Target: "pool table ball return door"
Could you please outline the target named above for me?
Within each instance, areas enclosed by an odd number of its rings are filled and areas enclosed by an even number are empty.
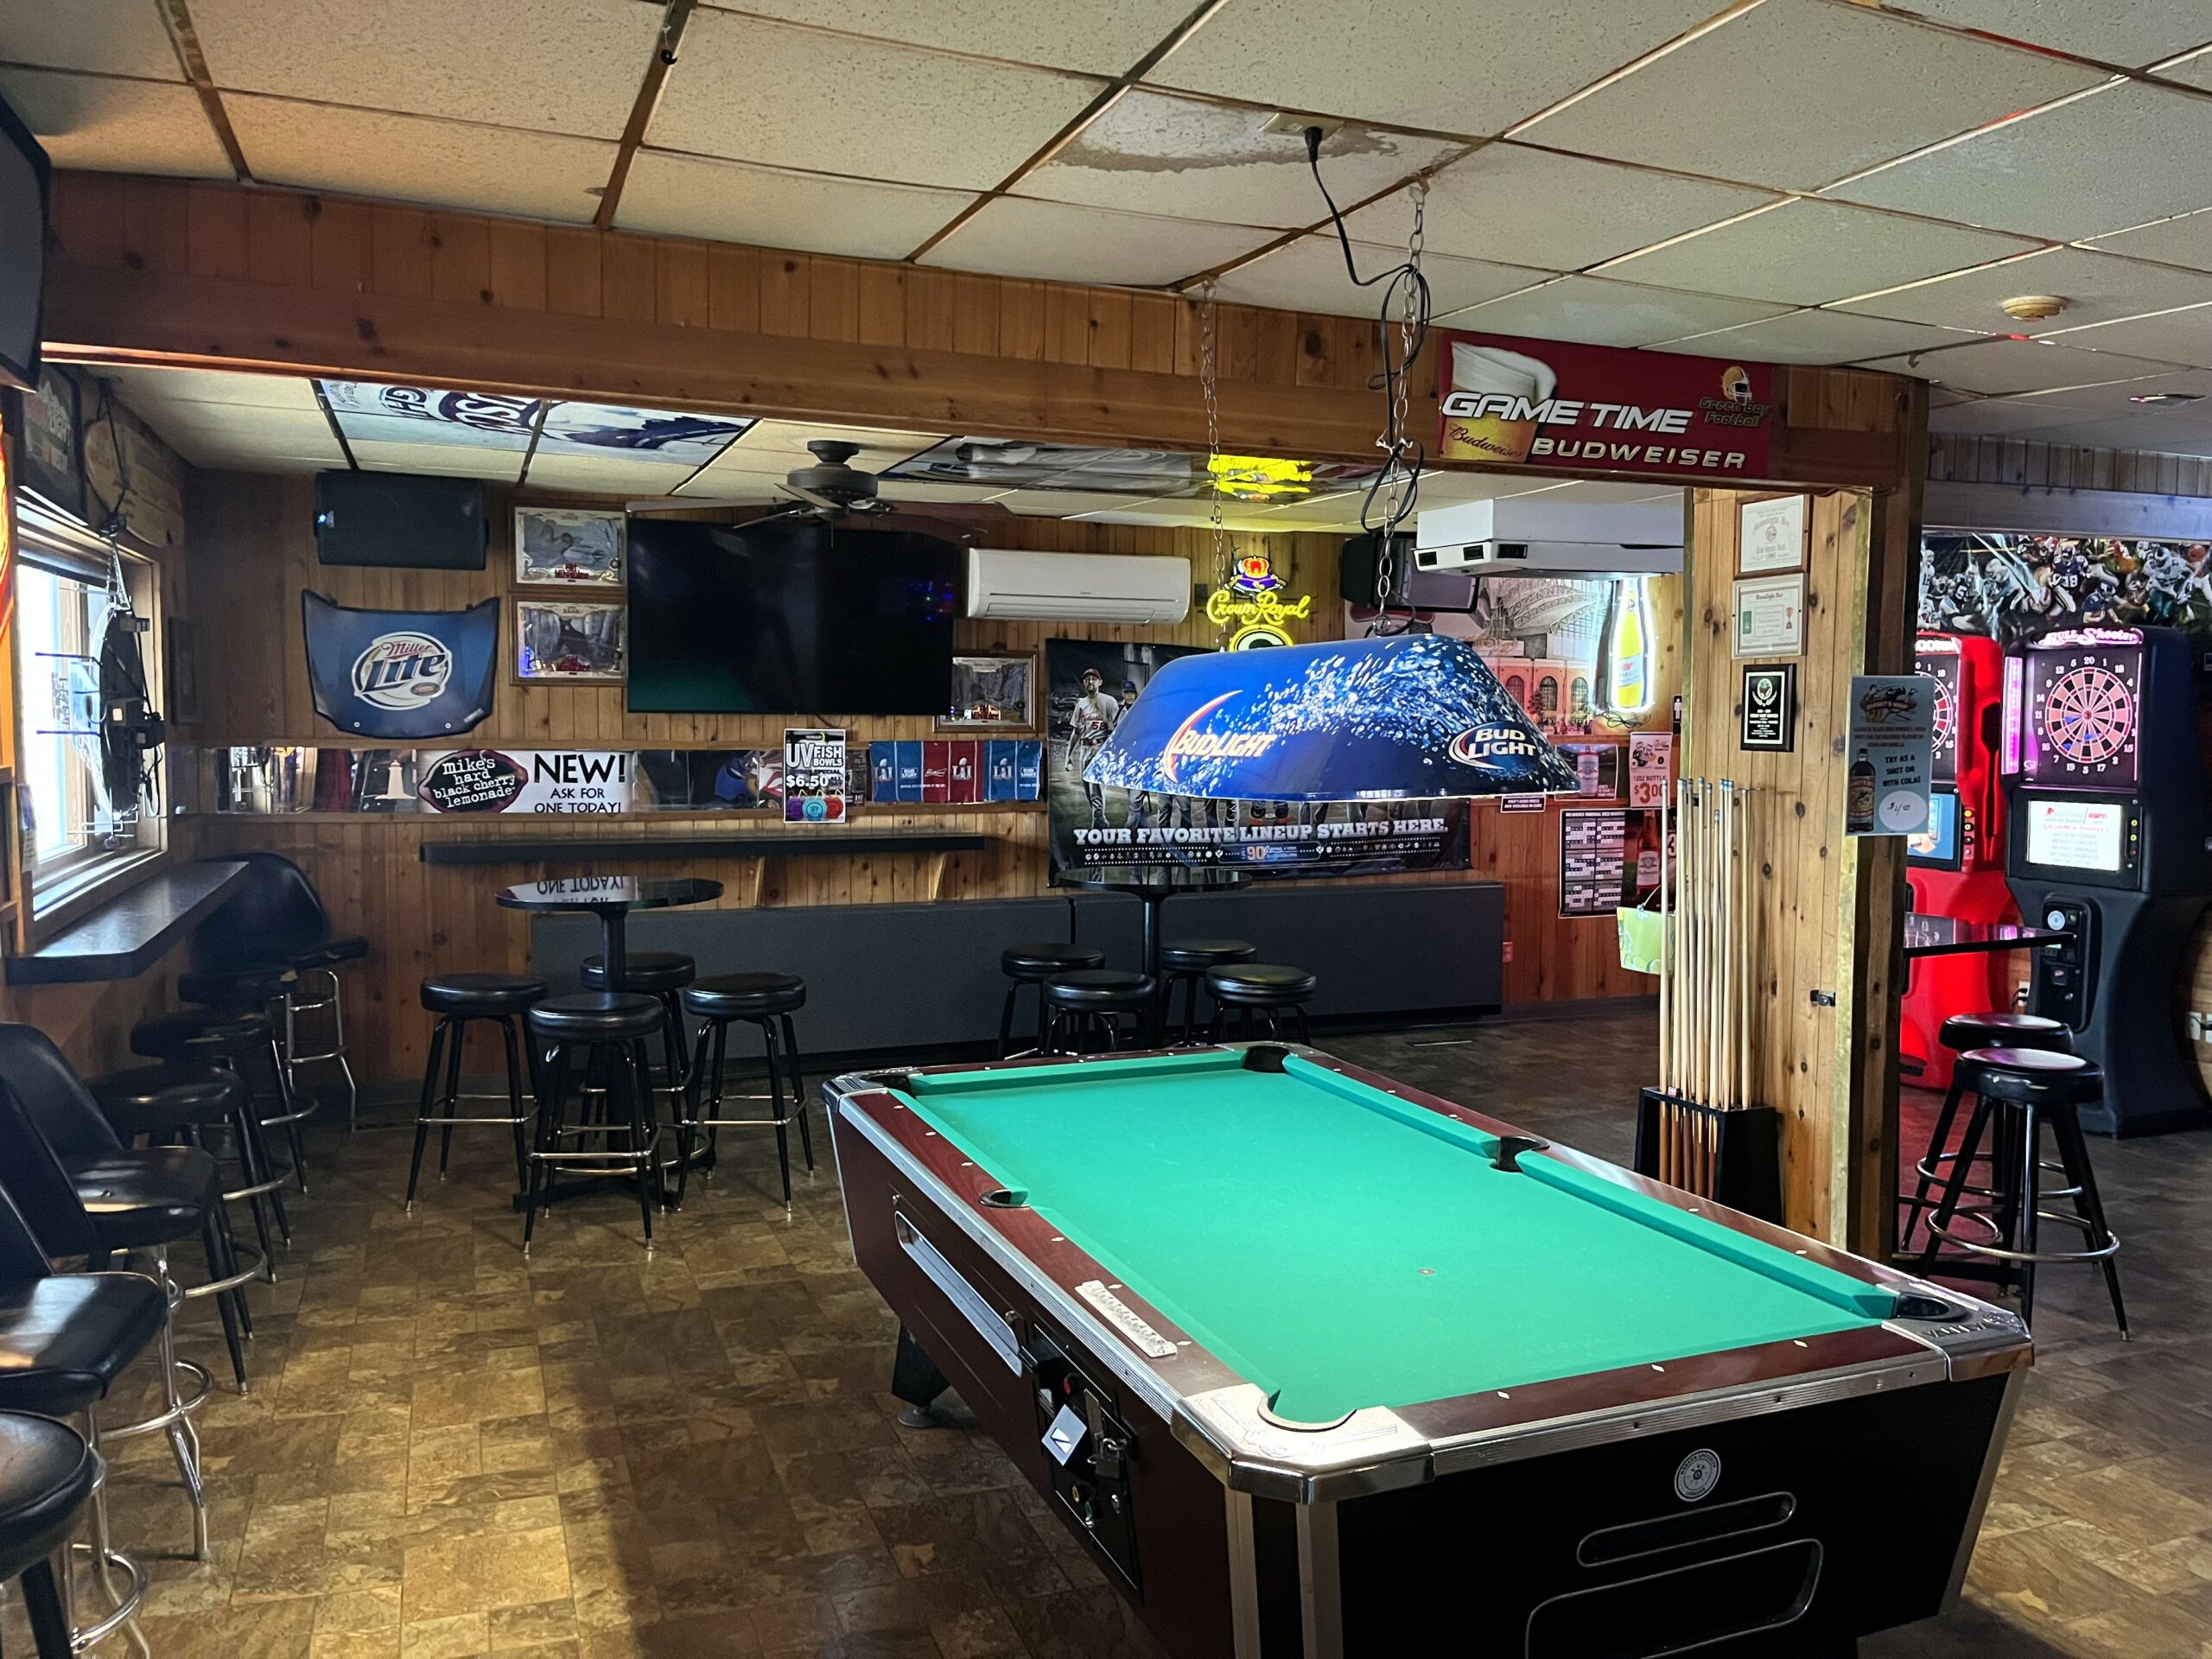
[[[1940,1611],[1962,1580],[2029,1347],[2013,1316],[1755,1221],[1310,1050],[1271,1045],[850,1074],[825,1088],[857,1260],[921,1346],[1176,1659],[1278,1659],[1476,1651],[1547,1659],[1632,1659],[1697,1648],[1719,1659],[1847,1655],[1859,1635]],[[1380,1153],[1411,1221],[1345,1230],[1331,1205],[1369,1205],[1363,1160]],[[1467,1306],[1533,1290],[1550,1317],[1480,1321]],[[1442,1296],[1435,1319],[1407,1318],[1408,1296]],[[1437,1262],[1434,1279],[1402,1269],[1402,1246]],[[1316,1160],[1306,1131],[1325,1132],[1342,1155]],[[1311,1283],[1306,1325],[1279,1317]],[[1202,1252],[1180,1225],[1224,1228]],[[1258,1194],[1246,1216],[1223,1194]]]

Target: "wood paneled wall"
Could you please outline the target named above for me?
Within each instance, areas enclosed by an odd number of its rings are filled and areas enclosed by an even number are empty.
[[[1932,433],[1929,438],[1926,475],[1929,480],[2212,499],[2212,457],[2096,448],[2018,439]]]

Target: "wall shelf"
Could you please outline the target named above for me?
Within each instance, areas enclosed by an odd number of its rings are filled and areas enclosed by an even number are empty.
[[[148,879],[99,906],[35,950],[7,957],[5,978],[10,984],[55,984],[130,979],[148,969],[226,899],[247,874],[248,865],[237,861],[207,861],[182,864]]]
[[[931,854],[986,850],[1001,843],[998,837],[976,834],[890,833],[839,830],[733,836],[660,836],[632,839],[529,838],[515,837],[480,841],[425,841],[419,849],[420,861],[429,864],[492,864],[556,861],[662,861],[719,858],[836,857],[920,853]]]

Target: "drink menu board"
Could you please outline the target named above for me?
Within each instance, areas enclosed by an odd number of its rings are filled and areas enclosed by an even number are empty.
[[[1611,916],[1618,906],[1635,904],[1641,894],[1656,887],[1659,877],[1659,813],[1630,808],[1609,810],[1567,809],[1560,812],[1560,855],[1558,913],[1564,918]]]

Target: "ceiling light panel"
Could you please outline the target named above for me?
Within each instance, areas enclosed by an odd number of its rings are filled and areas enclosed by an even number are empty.
[[[742,0],[740,10],[852,34],[1111,77],[1125,73],[1189,14],[1192,0],[1116,0],[1110,5],[1037,4],[1034,0]]]
[[[1837,203],[1798,200],[1606,266],[1605,273],[1627,281],[1811,306],[2029,251],[2038,245],[2027,239],[1879,213]]]
[[[2212,275],[2179,270],[2072,248],[2063,248],[1847,302],[1839,308],[1921,322],[1996,333],[2048,334],[2212,301]],[[2045,295],[2066,301],[2063,310],[2046,321],[2011,321],[2000,307],[2009,298]]]
[[[1207,220],[1298,229],[1321,219],[1327,209],[1312,175],[1302,136],[1263,131],[1264,114],[1256,111],[1154,92],[1133,92],[1119,99],[1020,186],[1021,194],[1073,203]],[[1351,124],[1336,130],[1321,145],[1321,164],[1329,188],[1340,203],[1360,200],[1445,159],[1464,148],[1451,141],[1412,137]]]
[[[1714,10],[1713,0],[1556,0],[1545,6],[1513,9],[1457,0],[1374,0],[1363,4],[1331,4],[1312,0],[1230,0],[1147,78],[1155,84],[1216,93],[1267,106],[1475,136],[1495,135],[1703,21]]]
[[[37,3],[0,6],[0,61],[156,79],[183,80],[182,72],[156,5],[146,0],[70,0],[69,4]]]
[[[1247,253],[1280,233],[1273,230],[1152,217],[1017,198],[994,199],[920,261],[926,265],[1017,276],[1096,283],[1152,286],[1166,284]]]
[[[374,198],[573,223],[589,221],[617,151],[613,143],[232,93],[224,101],[251,170],[258,181]]]
[[[610,140],[620,136],[656,44],[661,16],[657,6],[595,0],[379,0],[370,9],[355,0],[286,0],[280,9],[264,0],[191,0],[191,16],[213,78],[219,87]]]
[[[1999,126],[1836,188],[1827,194],[1840,198],[2056,240],[2082,240],[2212,205],[2212,174],[2177,158],[2212,154],[2212,101],[2138,83],[2120,83],[2072,102]]]
[[[973,201],[972,194],[822,175],[644,150],[638,154],[618,207],[615,224],[621,229],[880,259],[900,259]]]
[[[1680,48],[1536,124],[1520,135],[1533,143],[1716,177],[1807,191],[1980,124],[2097,84],[2099,72],[2021,50],[1916,26],[1867,8],[1810,0],[1767,0]],[[1778,81],[1783,65],[1798,65],[1804,72]]]
[[[1448,327],[1635,348],[1751,321],[1786,309],[1769,302],[1673,291],[1578,275],[1443,317]]]
[[[1096,97],[1105,83],[1091,78],[967,59],[709,10],[696,13],[649,130],[648,142],[658,148],[800,169],[942,187],[989,188],[1025,162]]]
[[[1933,20],[2107,63],[2140,68],[2212,40],[2212,23],[2202,0],[2126,0],[2123,4],[2079,5],[2066,0],[1910,0],[1902,8]]]
[[[1777,201],[1773,193],[1669,175],[1508,143],[1491,144],[1440,170],[1431,181],[1424,213],[1427,245],[1431,251],[1540,269],[1575,270]],[[1347,216],[1353,236],[1402,247],[1410,225],[1411,206],[1402,193]]]
[[[1301,239],[1226,273],[1220,280],[1216,293],[1220,301],[1325,315],[1375,317],[1383,301],[1384,283],[1357,288],[1347,274],[1343,247],[1333,235],[1314,235]],[[1433,313],[1438,315],[1516,292],[1548,279],[1553,273],[1497,264],[1430,252],[1422,258],[1422,271],[1431,288]],[[1404,262],[1403,248],[1355,242],[1351,253],[1362,277],[1372,277]]]
[[[29,69],[0,69],[0,94],[39,140],[55,168],[228,179],[233,172],[195,93],[182,83],[162,84]]]

